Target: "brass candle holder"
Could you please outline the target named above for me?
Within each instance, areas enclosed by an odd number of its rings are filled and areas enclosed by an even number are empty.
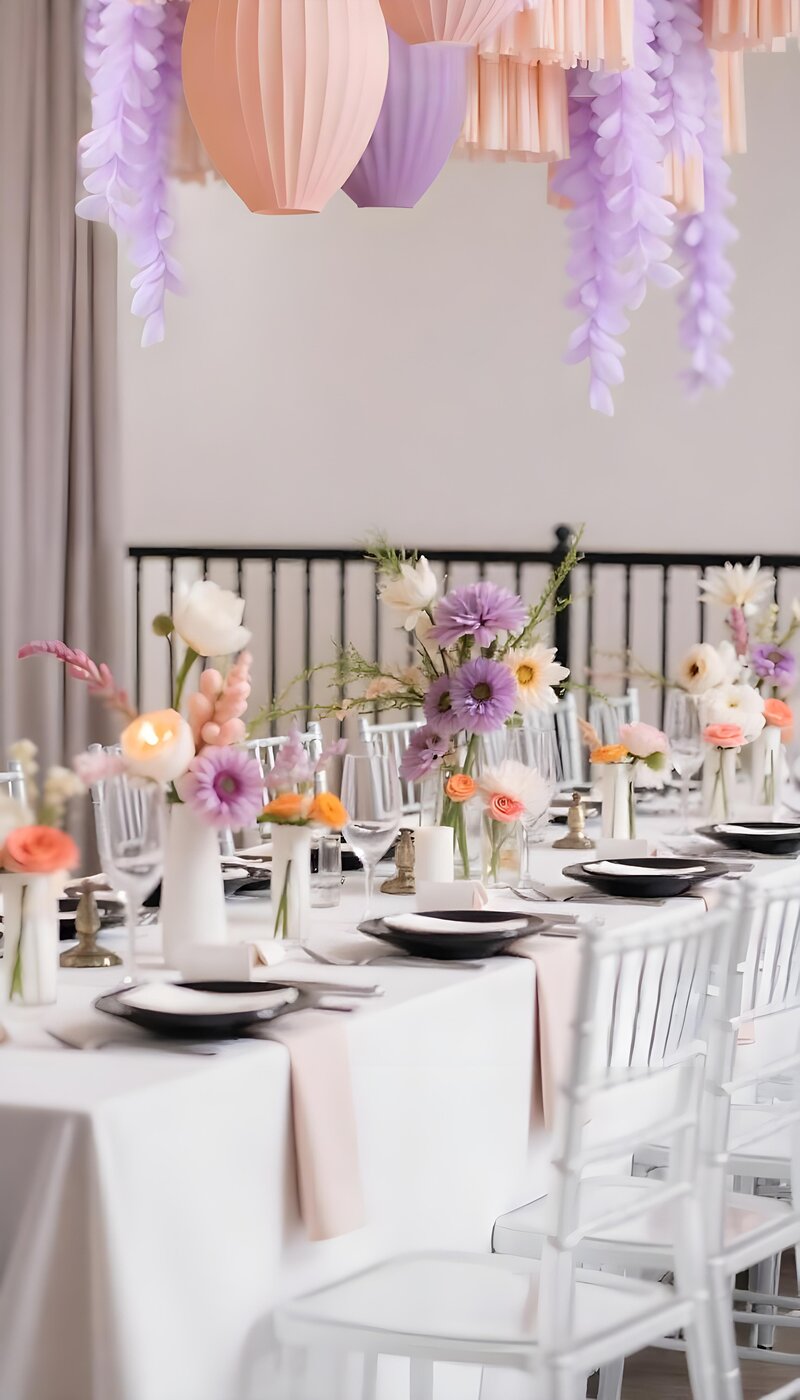
[[[585,823],[586,813],[581,794],[573,791],[571,802],[567,810],[567,835],[553,843],[554,848],[583,850],[594,849],[595,843],[585,835]]]
[[[413,828],[401,828],[395,851],[396,874],[383,882],[380,887],[382,893],[397,895],[415,894],[414,868],[415,856],[413,838]]]
[[[91,881],[82,881],[78,887],[81,892],[75,916],[76,931],[78,939],[77,947],[67,950],[60,955],[60,966],[70,968],[97,968],[121,965],[122,959],[119,955],[97,944],[97,935],[101,929],[101,924],[93,887]]]

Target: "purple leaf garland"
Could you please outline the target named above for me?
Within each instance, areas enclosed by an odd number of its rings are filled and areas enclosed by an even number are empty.
[[[735,275],[726,251],[738,235],[726,212],[735,201],[729,189],[730,168],[724,156],[719,90],[709,54],[705,70],[704,126],[699,138],[703,156],[704,210],[679,221],[675,248],[686,278],[678,300],[683,314],[680,324],[681,343],[690,353],[690,367],[682,377],[691,396],[707,387],[723,388],[733,370],[722,348],[732,339],[728,321],[733,307],[729,294]]]
[[[655,24],[652,47],[657,62],[653,70],[657,108],[654,120],[666,151],[671,153],[683,164],[702,161],[699,138],[704,126],[706,82],[705,74],[713,61],[703,41],[699,0],[653,0]]]
[[[590,361],[590,407],[611,416],[614,410],[611,388],[625,379],[622,364],[624,350],[618,338],[628,327],[626,309],[638,307],[644,298],[648,279],[666,288],[680,279],[668,262],[674,210],[664,197],[663,151],[654,118],[657,107],[653,71],[658,61],[652,49],[654,18],[650,0],[635,0],[634,24],[635,67],[622,73],[592,73],[580,68],[570,75],[569,118],[571,157],[555,168],[553,187],[571,206],[567,219],[572,249],[567,271],[576,284],[566,303],[585,315],[571,337],[566,358],[569,362]]]
[[[88,0],[85,17],[85,61],[92,92],[92,129],[78,144],[87,195],[76,205],[79,216],[107,222],[127,247],[138,271],[133,280],[133,313],[144,318],[143,346],[164,339],[164,299],[167,290],[180,291],[180,270],[169,249],[175,226],[167,208],[167,176],[173,123],[180,86],[180,47],[188,0],[132,4],[127,0]]]

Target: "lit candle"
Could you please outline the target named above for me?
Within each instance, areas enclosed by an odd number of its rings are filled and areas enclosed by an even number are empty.
[[[450,827],[427,826],[418,828],[414,835],[415,857],[415,881],[450,882],[454,881],[454,830]]]
[[[173,708],[140,715],[122,732],[120,741],[127,768],[132,774],[166,784],[173,781],[185,773],[195,751],[193,735],[189,724]]]

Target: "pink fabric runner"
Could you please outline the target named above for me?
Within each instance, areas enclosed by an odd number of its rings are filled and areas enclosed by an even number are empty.
[[[306,1010],[271,1027],[266,1037],[284,1045],[290,1057],[292,1107],[298,1191],[301,1214],[310,1241],[329,1239],[358,1229],[366,1223],[359,1157],[357,1131],[346,1029],[335,1015]]]
[[[560,1079],[568,1071],[572,1044],[572,1026],[576,1002],[580,964],[580,939],[545,939],[532,937],[515,942],[510,949],[511,954],[530,959],[536,968],[537,1040],[531,1112],[532,1124],[552,1128]]]

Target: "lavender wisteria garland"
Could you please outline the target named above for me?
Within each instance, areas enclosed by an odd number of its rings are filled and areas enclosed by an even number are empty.
[[[131,258],[139,270],[133,280],[133,312],[144,318],[143,346],[164,339],[164,299],[167,290],[180,291],[180,272],[170,248],[174,225],[167,208],[166,181],[176,101],[180,91],[180,46],[188,0],[132,4],[127,0],[87,0],[85,30],[85,61],[92,92],[92,130],[82,138],[79,148],[86,195],[76,206],[79,216],[106,222],[129,247]]]
[[[664,196],[663,150],[653,117],[657,107],[653,71],[658,61],[652,49],[654,18],[650,0],[635,0],[635,68],[617,74],[577,70],[571,77],[569,108],[571,157],[556,168],[553,186],[571,207],[567,220],[572,242],[568,272],[577,285],[566,303],[583,311],[586,316],[569,341],[568,361],[590,360],[590,406],[613,416],[612,386],[623,382],[623,348],[617,337],[627,328],[626,309],[638,307],[645,296],[647,279],[667,288],[679,280],[679,274],[668,265],[674,211]]]
[[[704,73],[711,59],[703,42],[699,0],[653,0],[655,26],[652,47],[657,62],[653,70],[657,107],[655,123],[673,174],[673,199],[684,212],[702,208],[703,195],[702,174],[702,151],[699,139],[704,127],[706,86]],[[675,188],[677,179],[681,181],[681,189]]]
[[[722,348],[732,339],[728,322],[732,309],[729,291],[734,279],[734,270],[727,256],[727,250],[738,234],[725,212],[736,201],[729,189],[730,168],[724,156],[719,90],[710,54],[705,50],[705,92],[704,125],[700,140],[703,155],[704,209],[679,221],[676,250],[686,278],[678,299],[683,313],[680,325],[681,342],[690,354],[690,367],[682,377],[691,395],[707,387],[722,388],[732,374],[732,368]]]

